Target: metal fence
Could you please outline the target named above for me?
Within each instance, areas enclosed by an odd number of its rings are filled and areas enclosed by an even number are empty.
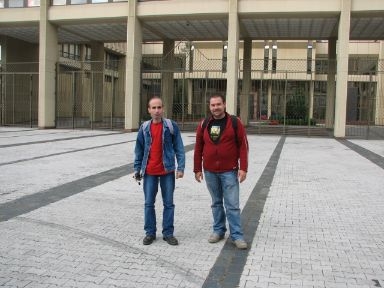
[[[307,71],[308,62],[304,60],[278,60],[275,68],[265,65],[264,60],[252,60],[251,83],[248,98],[248,129],[250,133],[263,133],[323,136],[332,135],[332,127],[326,128],[327,78],[326,74],[329,63],[323,59],[310,65],[315,70]],[[113,63],[68,61],[59,63],[57,67],[56,96],[56,128],[114,129],[123,129],[125,116],[125,61]],[[144,62],[141,78],[140,122],[148,118],[146,103],[151,96],[161,95],[164,83],[171,85],[172,97],[167,98],[168,114],[179,123],[182,130],[194,130],[198,122],[209,114],[207,101],[212,93],[226,93],[227,85],[227,73],[221,60],[195,59],[194,67],[188,67],[188,59],[179,57],[177,69],[171,70],[163,70],[161,62],[146,66]],[[376,65],[354,62],[355,71],[350,69],[347,94],[346,138],[384,139],[384,72],[383,61],[375,61]],[[0,66],[0,125],[37,126],[38,110],[38,63],[19,63]],[[244,96],[242,89],[243,66],[240,62],[238,103],[237,112],[239,116],[241,98]],[[162,80],[166,74],[172,78],[167,83]]]
[[[124,129],[124,101],[125,69],[119,69],[120,65],[114,65],[106,66],[104,62],[88,62],[80,63],[67,62],[58,64],[57,75],[56,119],[56,127],[61,128],[68,128],[107,129]],[[117,69],[110,69],[115,66]]]
[[[32,127],[37,125],[38,113],[38,63],[13,63],[15,64],[0,65],[0,124],[4,126],[6,125],[11,126],[11,125],[20,126]]]
[[[365,75],[350,75],[348,83],[347,113],[346,118],[346,137],[353,138],[378,139],[384,139],[384,72],[376,72]]]

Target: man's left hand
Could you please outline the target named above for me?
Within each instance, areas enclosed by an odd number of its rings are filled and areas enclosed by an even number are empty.
[[[242,183],[246,178],[247,172],[242,170],[238,170],[238,178],[240,183]]]

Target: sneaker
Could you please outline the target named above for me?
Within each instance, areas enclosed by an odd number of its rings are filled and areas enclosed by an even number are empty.
[[[163,237],[163,240],[167,242],[170,245],[178,245],[178,240],[173,236],[169,236],[167,237]]]
[[[224,235],[219,235],[215,233],[212,233],[208,239],[208,242],[211,243],[216,243],[223,239],[224,239]]]
[[[146,235],[143,240],[143,245],[149,245],[153,243],[153,242],[156,238],[156,236],[150,235]]]
[[[244,240],[240,239],[236,239],[238,240],[233,241],[233,244],[239,249],[247,249],[247,244]]]

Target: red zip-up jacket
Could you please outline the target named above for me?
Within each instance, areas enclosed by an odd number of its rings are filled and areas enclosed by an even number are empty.
[[[203,119],[199,124],[196,131],[196,140],[194,152],[194,172],[202,172],[202,167],[209,172],[226,172],[239,169],[245,171],[248,169],[248,143],[245,129],[239,118],[237,118],[238,124],[237,130],[238,144],[237,144],[235,139],[236,135],[232,125],[231,117],[227,112],[227,121],[226,126],[220,138],[218,143],[214,143],[211,139],[208,132],[209,123],[214,119],[211,117],[203,131],[202,127]]]

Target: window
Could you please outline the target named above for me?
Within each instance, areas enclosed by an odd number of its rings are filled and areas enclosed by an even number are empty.
[[[312,71],[312,57],[313,43],[312,41],[308,41],[307,46],[307,74],[310,74]]]
[[[327,74],[328,72],[328,60],[327,55],[317,55],[315,62],[315,70],[316,74]]]
[[[80,60],[80,49],[79,45],[75,44],[71,44],[65,43],[66,44],[62,44],[61,47],[60,56],[62,56],[62,57],[76,60]]]
[[[91,47],[90,47],[87,45],[85,45],[85,61],[90,61],[91,59]]]
[[[222,72],[227,72],[227,56],[228,44],[226,43],[223,44],[222,55]]]
[[[28,0],[28,7],[39,7],[40,5],[40,0]]]
[[[268,41],[266,41],[264,47],[264,72],[268,72],[269,68],[269,53],[270,47]]]
[[[119,60],[119,56],[111,53],[106,53],[105,56],[105,68],[117,71],[118,69]]]
[[[70,3],[73,4],[87,4],[87,0],[70,0]]]
[[[272,72],[275,73],[276,73],[277,61],[277,44],[275,41],[272,46]]]
[[[377,66],[378,60],[379,59],[373,56],[355,55],[350,55],[349,57],[348,66],[349,74],[352,75],[376,75]]]
[[[22,0],[9,0],[9,3],[8,1],[9,8],[17,8],[24,7],[24,1]]]
[[[195,47],[194,47],[193,43],[189,43],[189,68],[188,66],[189,72],[192,72],[193,71],[194,57],[194,51]]]

